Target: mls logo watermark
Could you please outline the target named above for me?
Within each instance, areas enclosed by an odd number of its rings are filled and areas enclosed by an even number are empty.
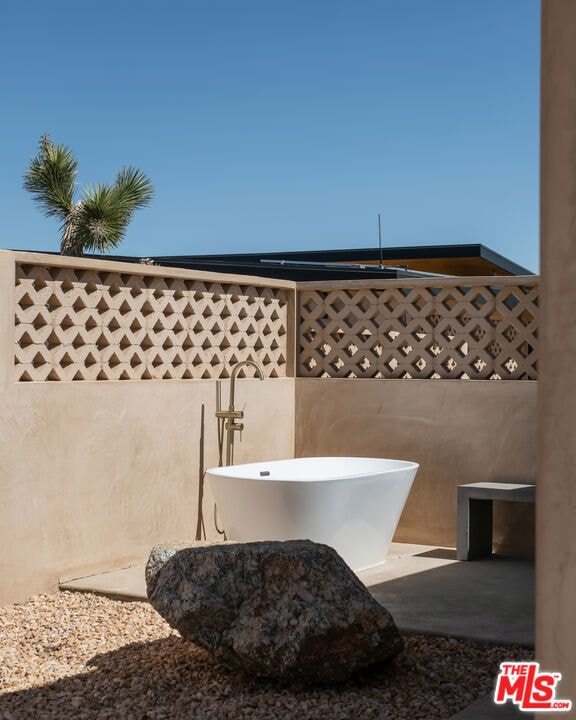
[[[569,711],[572,707],[571,700],[556,699],[556,687],[561,678],[561,673],[548,673],[540,672],[539,663],[535,662],[503,662],[500,666],[500,672],[497,679],[494,697],[494,702],[501,705],[511,699],[522,711]]]

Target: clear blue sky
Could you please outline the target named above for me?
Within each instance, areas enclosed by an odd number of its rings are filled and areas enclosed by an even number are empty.
[[[2,158],[0,178],[2,205],[2,249],[59,250],[58,223],[45,218],[22,187],[22,176],[43,132],[73,149],[79,163],[79,183],[111,182],[118,168],[132,163],[149,175],[157,191],[153,205],[138,212],[118,252],[130,256],[373,247],[378,243],[378,212],[382,215],[383,244],[393,246],[481,243],[534,271],[538,270],[538,175],[540,6],[538,0],[144,0],[103,0],[97,2],[21,0],[5,5],[0,30],[2,121]]]

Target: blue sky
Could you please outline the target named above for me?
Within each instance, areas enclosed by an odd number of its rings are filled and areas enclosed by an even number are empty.
[[[538,271],[539,13],[539,0],[182,0],[102,0],[98,3],[24,0],[6,6],[0,30],[2,113],[2,156],[0,188],[3,205],[2,249],[59,250],[58,222],[45,218],[22,187],[22,176],[43,132],[71,147],[79,163],[78,183],[110,182],[121,165],[136,165],[150,177],[157,191],[153,205],[138,211],[118,252],[134,256],[371,247],[378,244],[378,216],[381,212],[383,244],[393,246],[481,243],[531,270]]]

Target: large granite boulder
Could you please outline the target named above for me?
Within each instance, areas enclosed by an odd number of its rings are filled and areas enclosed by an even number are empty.
[[[258,677],[319,682],[336,682],[345,680],[362,668],[394,658],[403,648],[403,642],[389,612],[379,605],[333,548],[306,540],[238,543],[232,542],[157,545],[153,548],[146,569],[147,592],[151,604],[183,637],[206,649],[228,665]]]

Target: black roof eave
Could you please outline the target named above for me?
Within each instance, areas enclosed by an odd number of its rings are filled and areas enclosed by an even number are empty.
[[[301,261],[310,263],[311,267],[305,273],[315,280],[320,272],[335,278],[334,272],[342,277],[344,270],[326,267],[321,271],[321,264],[349,263],[378,262],[380,257],[380,250],[376,248],[354,248],[349,249],[297,251],[266,253],[240,253],[201,255],[179,255],[151,256],[151,260],[159,265],[210,270],[217,272],[234,272],[238,274],[251,274],[268,277],[288,277],[289,270],[274,272],[275,263],[261,260],[296,262]],[[534,275],[534,273],[481,244],[455,244],[449,245],[390,247],[383,248],[382,255],[385,263],[397,260],[480,258],[499,267],[504,271],[516,276]],[[364,277],[397,277],[390,268],[370,270],[367,266],[348,269],[351,277],[358,277],[359,272]],[[138,262],[140,258],[132,256],[87,254],[86,257],[129,262]],[[402,277],[410,276],[409,268],[401,272]],[[59,255],[59,252],[41,251],[45,254]],[[250,273],[242,268],[253,269]]]
[[[401,277],[420,277],[421,273],[415,274],[395,268],[359,268],[318,265],[314,264],[307,266],[287,263],[286,265],[255,262],[248,262],[238,263],[233,260],[223,259],[216,261],[203,261],[192,258],[154,258],[161,266],[182,268],[202,271],[290,280],[302,282],[311,281],[355,279],[395,279]]]
[[[172,263],[207,262],[227,262],[234,265],[259,262],[263,259],[294,261],[308,261],[321,263],[358,262],[379,261],[380,250],[375,247],[327,250],[296,251],[265,253],[234,253],[203,255],[183,255],[155,256],[151,258],[160,264]],[[464,258],[481,258],[499,267],[513,275],[532,275],[532,272],[498,253],[481,244],[457,244],[449,245],[394,247],[382,248],[382,255],[386,262],[397,260],[408,260]]]

